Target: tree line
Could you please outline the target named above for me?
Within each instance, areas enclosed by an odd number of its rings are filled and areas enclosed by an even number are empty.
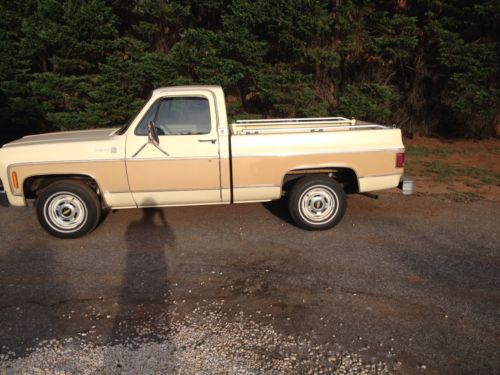
[[[500,0],[272,0],[87,0],[24,0],[18,1],[0,0],[0,122],[2,137],[6,139],[32,132],[118,126],[125,123],[155,87],[190,84],[218,84],[225,89],[229,115],[232,119],[239,118],[340,115],[385,123],[396,123],[409,137],[415,134],[478,138],[494,136],[498,130],[500,107]]]

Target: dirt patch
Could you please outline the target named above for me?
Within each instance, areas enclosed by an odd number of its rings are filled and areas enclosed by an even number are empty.
[[[464,201],[483,199],[500,201],[500,140],[496,139],[479,141],[463,140],[445,140],[430,138],[404,139],[406,150],[406,164],[405,173],[414,178],[415,182],[415,192],[425,194],[441,194],[446,195],[455,200]]]

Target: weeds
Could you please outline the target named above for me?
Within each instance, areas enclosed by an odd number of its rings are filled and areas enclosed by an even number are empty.
[[[461,202],[470,202],[478,200],[483,199],[483,196],[475,192],[455,192],[453,194],[449,194],[448,197],[454,201]]]
[[[500,155],[500,147],[492,147],[489,151],[492,153],[496,155]]]
[[[489,169],[476,167],[462,167],[435,161],[424,161],[423,164],[424,168],[421,172],[425,175],[430,175],[440,181],[461,180],[465,180],[466,183],[471,185],[475,182],[469,180],[472,179],[477,180],[486,185],[500,185],[500,174],[496,173]]]
[[[494,142],[488,142],[480,144],[456,143],[451,142],[438,145],[411,145],[406,148],[407,161],[405,167],[405,173],[415,177],[423,177],[429,184],[430,191],[442,191],[443,185],[452,192],[448,198],[461,201],[472,201],[497,195],[500,184],[500,174],[498,168],[500,149],[499,144]]]
[[[474,192],[462,192],[461,194],[466,197],[470,199],[480,199],[484,198],[478,193]]]

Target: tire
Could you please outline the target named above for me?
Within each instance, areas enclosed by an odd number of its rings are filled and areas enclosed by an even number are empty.
[[[289,212],[294,222],[300,227],[307,230],[322,230],[331,228],[340,222],[344,215],[347,205],[345,194],[343,188],[337,181],[325,176],[309,176],[302,178],[296,182],[291,191],[289,198]]]
[[[67,239],[78,238],[92,231],[99,222],[101,214],[101,207],[100,202],[96,194],[89,186],[82,182],[71,180],[66,180],[53,183],[46,187],[39,195],[36,202],[36,207],[37,217],[40,224],[48,233],[58,238]]]

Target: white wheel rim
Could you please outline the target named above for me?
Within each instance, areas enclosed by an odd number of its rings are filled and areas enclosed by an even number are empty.
[[[339,207],[339,200],[337,195],[334,190],[327,186],[323,185],[315,185],[304,191],[299,198],[299,211],[303,219],[310,224],[323,224],[333,219],[337,214]]]
[[[62,232],[75,232],[83,226],[87,218],[87,209],[83,201],[76,195],[70,192],[59,192],[54,194],[48,199],[46,201],[44,207],[44,214],[46,222],[55,230]]]

